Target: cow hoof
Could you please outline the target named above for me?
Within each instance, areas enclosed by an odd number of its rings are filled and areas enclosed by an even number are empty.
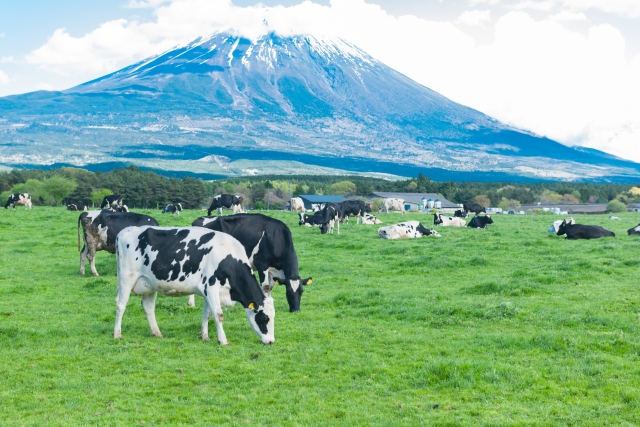
[[[114,333],[114,339],[122,339],[122,334],[120,333]]]
[[[210,340],[209,336],[207,335],[205,335],[201,334],[200,336],[203,341],[205,341],[205,342]]]
[[[96,271],[96,273],[91,273],[94,275],[92,276],[99,277],[99,275]]]
[[[159,338],[163,337],[163,335],[158,331],[156,332],[152,332],[152,335]]]
[[[188,303],[188,307],[193,308],[195,308],[195,303],[191,304],[193,303]]]
[[[229,342],[227,341],[219,341],[219,344],[223,346],[229,346]]]

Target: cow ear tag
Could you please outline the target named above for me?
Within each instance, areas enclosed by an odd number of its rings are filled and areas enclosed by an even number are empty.
[[[312,279],[311,278],[307,281],[307,285],[313,284],[312,283]]]
[[[278,279],[279,278],[274,278],[274,283],[279,285],[280,283]]]
[[[255,310],[255,304],[254,302],[250,302],[248,306],[249,309],[254,310]]]

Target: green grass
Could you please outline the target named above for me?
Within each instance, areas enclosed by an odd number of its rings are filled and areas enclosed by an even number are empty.
[[[76,238],[77,214],[58,208],[35,207],[32,211],[0,211],[0,426],[248,425],[301,426],[319,425],[452,426],[640,425],[640,295],[638,276],[640,237],[627,235],[625,230],[640,223],[639,214],[620,214],[621,221],[608,221],[605,216],[574,216],[578,223],[598,224],[615,231],[617,238],[570,242],[546,232],[554,217],[497,216],[490,230],[439,228],[443,237],[385,242],[377,237],[377,226],[343,225],[341,235],[320,235],[318,228],[298,227],[294,213],[271,213],[291,226],[303,276],[313,276],[313,284],[305,289],[301,313],[289,314],[283,287],[276,288],[276,344],[264,347],[250,328],[241,308],[226,309],[225,330],[231,346],[219,347],[213,334],[211,343],[198,339],[202,300],[196,299],[198,309],[187,309],[186,298],[158,297],[156,313],[164,338],[152,337],[138,297],[131,297],[123,322],[123,340],[112,339],[115,309],[116,257],[103,251],[97,254],[97,268],[102,277],[80,276]],[[203,212],[186,211],[180,216],[161,215],[158,211],[140,211],[154,216],[164,225],[188,225]],[[399,214],[380,215],[387,225],[403,220]],[[430,225],[432,217],[413,214],[404,219],[420,219]]]

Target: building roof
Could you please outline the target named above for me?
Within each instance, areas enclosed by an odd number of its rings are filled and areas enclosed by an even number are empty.
[[[441,201],[442,205],[442,208],[459,208],[460,206],[446,199],[442,196],[438,194],[434,193],[412,193],[390,192],[373,192],[369,197],[393,198],[397,198],[404,199],[405,202],[417,204],[422,203],[422,198],[431,199],[434,201],[437,199]]]
[[[343,196],[329,195],[299,195],[297,196],[310,203],[330,203],[328,202],[337,203],[346,200]]]
[[[533,209],[554,208],[558,208],[562,211],[565,211],[569,213],[602,213],[606,212],[606,204],[541,204],[539,205],[521,205],[519,209],[525,211]]]

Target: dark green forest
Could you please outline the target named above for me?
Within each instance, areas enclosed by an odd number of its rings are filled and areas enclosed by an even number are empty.
[[[200,208],[210,202],[213,196],[224,192],[243,195],[246,207],[279,209],[292,196],[303,194],[335,194],[350,197],[365,198],[375,191],[436,193],[456,203],[475,202],[488,206],[517,207],[521,204],[546,203],[607,203],[616,199],[626,204],[640,201],[640,188],[629,184],[599,184],[580,182],[546,182],[529,184],[502,182],[436,182],[421,174],[417,178],[395,181],[359,176],[346,176],[282,175],[239,177],[207,182],[192,177],[168,178],[152,171],[143,171],[133,166],[105,172],[90,172],[80,168],[38,169],[15,169],[8,172],[0,172],[0,189],[4,201],[10,192],[29,192],[36,205],[57,205],[75,203],[96,206],[107,194],[123,194],[124,203],[131,208],[161,208],[167,204],[180,202],[187,209]]]

